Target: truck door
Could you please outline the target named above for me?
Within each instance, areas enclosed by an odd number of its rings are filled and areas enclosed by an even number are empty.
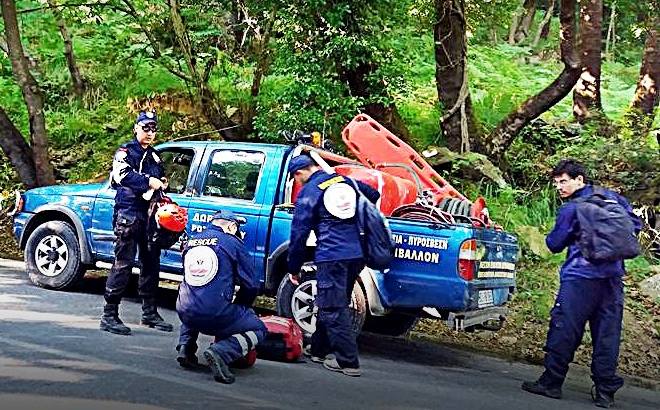
[[[220,210],[228,210],[245,218],[247,222],[241,229],[246,233],[244,241],[249,254],[252,258],[256,272],[263,270],[265,251],[264,247],[267,228],[259,229],[260,220],[267,220],[272,206],[264,197],[267,190],[261,186],[267,184],[266,168],[264,166],[266,159],[266,152],[258,149],[244,149],[220,148],[214,150],[208,149],[202,161],[195,186],[200,189],[191,200],[189,207],[189,223],[191,234],[202,231],[206,228],[213,214]]]
[[[193,164],[198,163],[194,159],[195,155],[202,156],[203,148],[196,149],[173,147],[158,149],[164,167],[165,173],[169,180],[169,186],[165,193],[181,206],[187,208],[192,192],[192,185],[195,169],[191,169]],[[97,259],[111,263],[114,259],[114,242],[115,238],[112,223],[114,208],[114,199],[116,192],[109,182],[100,190],[95,201],[92,225],[90,229],[92,246]],[[164,250],[161,256],[161,265],[169,271],[181,271],[181,254],[178,250],[178,244],[168,250]]]

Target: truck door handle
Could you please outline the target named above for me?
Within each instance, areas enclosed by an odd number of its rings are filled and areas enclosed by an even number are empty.
[[[285,204],[284,205],[280,205],[276,207],[276,210],[280,210],[286,212],[293,215],[295,207],[293,205],[289,205]]]

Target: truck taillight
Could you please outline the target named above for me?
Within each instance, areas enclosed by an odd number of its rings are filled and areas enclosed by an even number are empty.
[[[473,280],[475,276],[477,256],[477,241],[474,239],[464,241],[461,245],[458,264],[458,272],[460,277],[467,281]]]

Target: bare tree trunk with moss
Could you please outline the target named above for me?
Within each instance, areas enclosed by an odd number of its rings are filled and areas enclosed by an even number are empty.
[[[467,24],[464,13],[464,0],[435,0],[435,16],[434,33],[436,72],[436,85],[438,92],[438,97],[443,107],[443,115],[439,124],[447,145],[451,150],[459,152],[471,151],[475,142],[480,139],[480,130],[474,116],[468,87],[467,70],[467,45],[466,30]]]
[[[560,22],[561,26],[560,39],[560,47],[561,59],[564,64],[564,69],[552,83],[538,94],[528,99],[516,110],[508,115],[491,134],[490,139],[486,143],[485,154],[491,156],[490,160],[496,163],[501,162],[506,151],[514,139],[529,122],[545,112],[568,95],[580,76],[581,68],[575,49],[576,24],[575,20],[576,0],[562,0],[560,10]]]
[[[536,13],[536,0],[525,0],[523,5],[524,13],[522,17],[514,35],[514,40],[515,44],[520,44],[528,37],[530,30],[532,24]]]
[[[573,95],[573,113],[578,122],[583,123],[592,117],[602,114],[601,91],[600,93],[601,75],[602,23],[602,17],[603,7],[602,0],[582,0],[580,11],[580,48],[582,69],[580,77],[575,87]]]
[[[660,98],[658,94],[658,83],[660,80],[660,50],[658,50],[658,21],[656,17],[652,21],[647,33],[639,78],[636,90],[627,119],[630,128],[640,137],[646,136],[650,130],[655,118],[655,114]],[[660,144],[660,134],[658,138]]]
[[[43,98],[39,86],[29,70],[29,63],[25,55],[21,41],[17,18],[16,7],[14,0],[1,0],[2,17],[4,22],[5,34],[14,77],[22,90],[23,97],[27,107],[30,127],[30,137],[37,180],[37,185],[42,186],[55,184],[55,178],[48,151],[48,138],[45,119]]]
[[[512,45],[521,43],[527,37],[536,12],[536,0],[524,0],[521,8],[514,13],[510,29],[508,42]]]
[[[553,15],[555,4],[555,0],[549,0],[543,19],[538,28],[534,39],[532,43],[532,47],[536,47],[540,41],[541,38],[547,38],[549,32],[550,24]]]
[[[11,163],[18,174],[21,181],[28,189],[38,186],[32,150],[2,107],[0,107],[0,147]]]
[[[233,128],[236,124],[229,119],[213,90],[209,87],[208,80],[211,71],[209,66],[201,73],[197,67],[196,60],[186,27],[181,15],[178,0],[168,0],[173,27],[177,43],[182,53],[189,71],[190,78],[197,92],[197,98],[203,113],[208,122],[217,130],[225,140],[239,140],[243,136]]]
[[[86,83],[79,69],[73,48],[73,41],[62,15],[55,0],[46,0],[54,16],[64,43],[64,53],[71,78],[74,93],[80,100],[83,96],[86,89]]]

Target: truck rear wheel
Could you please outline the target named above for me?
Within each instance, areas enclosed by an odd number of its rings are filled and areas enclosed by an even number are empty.
[[[60,290],[71,288],[84,277],[85,269],[81,262],[81,253],[77,237],[73,228],[67,222],[55,220],[42,223],[31,233],[26,243],[25,256],[26,269],[30,279],[35,285],[46,288]]]
[[[316,266],[312,264],[305,264],[301,270],[299,284],[295,285],[289,280],[289,275],[285,275],[282,280],[278,289],[277,296],[277,311],[280,316],[292,318],[301,328],[307,337],[316,330],[317,308],[313,303],[317,293],[316,282]],[[364,293],[360,285],[356,283],[353,290],[350,307],[351,311],[353,329],[356,333],[360,332],[365,321],[367,311],[366,300]]]
[[[399,336],[404,334],[410,330],[417,322],[418,316],[414,314],[403,313],[399,312],[394,312],[384,316],[369,316],[366,321],[364,326],[364,330],[375,333],[392,336]]]

